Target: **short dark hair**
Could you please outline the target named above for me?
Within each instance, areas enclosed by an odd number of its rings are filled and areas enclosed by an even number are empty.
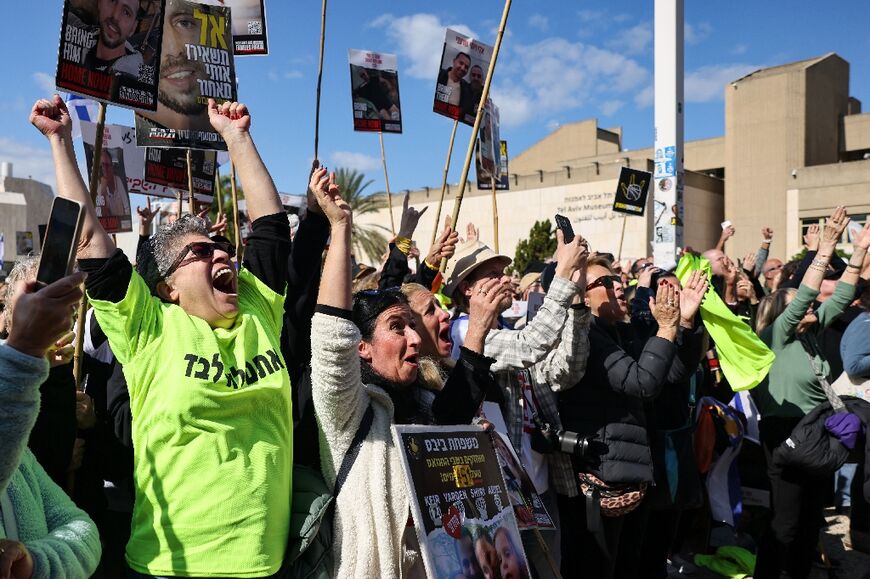
[[[360,331],[363,340],[370,341],[375,329],[377,317],[384,311],[391,307],[398,305],[408,306],[408,300],[398,287],[381,290],[365,290],[354,293],[352,303],[352,320]]]
[[[455,61],[458,57],[462,56],[466,57],[469,61],[470,63],[471,59],[469,53],[463,52],[464,51],[460,51],[454,56],[453,61]]]

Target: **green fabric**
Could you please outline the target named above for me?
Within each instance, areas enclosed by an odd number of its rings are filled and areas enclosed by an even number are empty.
[[[738,579],[753,576],[757,557],[750,552],[743,548],[735,546],[723,546],[718,548],[714,555],[708,555],[696,554],[694,557],[694,564],[705,567],[723,576]]]
[[[756,400],[761,415],[798,418],[802,417],[827,399],[808,359],[806,347],[813,353],[816,363],[830,381],[830,364],[820,355],[821,349],[818,343],[818,336],[836,317],[840,315],[853,299],[855,288],[852,284],[838,283],[833,294],[816,311],[819,321],[798,337],[794,330],[820,292],[804,285],[800,286],[795,297],[773,323],[761,331],[761,338],[776,353],[776,359],[765,382],[758,388]]]
[[[273,574],[279,569],[287,542],[291,503],[292,437],[290,383],[281,354],[280,341],[284,298],[244,269],[239,274],[239,315],[231,329],[211,328],[204,320],[188,315],[182,308],[153,298],[140,275],[133,273],[125,298],[117,303],[93,300],[94,311],[127,378],[133,422],[135,502],[131,537],[127,547],[127,561],[133,570],[147,575],[258,577]]]
[[[711,286],[708,290],[700,309],[701,317],[706,329],[715,343],[721,368],[733,391],[750,390],[763,381],[774,362],[774,354],[744,321],[734,314],[722,300]],[[681,259],[675,272],[681,283],[685,283],[692,272],[698,270],[706,271],[708,279],[712,279],[709,260],[685,254]]]

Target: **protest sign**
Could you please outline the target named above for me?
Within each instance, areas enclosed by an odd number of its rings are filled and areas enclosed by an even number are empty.
[[[433,111],[471,126],[474,122],[478,105],[483,91],[484,80],[492,57],[493,47],[468,37],[448,28],[443,48],[440,69],[437,81]]]
[[[399,451],[409,493],[413,518],[420,544],[428,577],[439,579],[452,579],[459,575],[478,576],[481,567],[489,567],[500,559],[505,569],[515,577],[530,576],[519,532],[498,461],[488,433],[477,427],[469,426],[393,426],[394,441]]]
[[[146,148],[144,167],[146,181],[178,189],[188,190],[188,179],[186,149]],[[208,151],[192,150],[191,155],[191,161],[193,188],[195,194],[213,196],[215,178],[216,152]]]
[[[130,205],[131,181],[137,178],[141,183],[144,172],[142,150],[135,146],[135,136],[132,128],[119,125],[104,125],[103,142],[100,156],[101,170],[100,180],[97,185],[95,201],[96,212],[102,226],[109,233],[132,231],[131,210]],[[96,132],[97,124],[81,121],[81,131],[88,174],[92,174],[93,168]]]
[[[651,173],[622,166],[612,209],[613,211],[633,215],[642,216],[645,210],[649,187],[652,177]]]
[[[260,55],[268,54],[267,32],[265,6],[265,0],[204,0],[204,3],[215,5],[224,6],[231,10],[232,18],[232,35],[235,56]]]
[[[218,103],[237,100],[236,80],[232,48],[230,13],[229,8],[178,0],[166,0],[161,66],[156,112],[136,114],[136,136],[138,146],[226,150],[226,144],[210,124],[207,111],[208,98],[212,98]]]
[[[507,436],[507,428],[498,404],[491,402],[484,402],[479,415],[493,424],[495,430],[491,432],[492,442],[501,467],[509,497],[514,510],[518,526],[521,530],[540,529],[555,529],[555,525],[547,511],[534,485],[512,446]]]
[[[16,254],[19,256],[27,256],[32,254],[34,250],[33,235],[31,231],[16,231]]]
[[[500,144],[499,165],[498,178],[495,183],[497,191],[510,190],[508,170],[508,163],[507,142],[501,139]],[[481,190],[491,190],[492,183],[488,176],[481,176],[483,170],[480,166],[480,155],[476,155],[477,181],[477,188]]]
[[[402,127],[396,55],[350,49],[349,54],[352,94],[354,127],[354,131],[401,133]]]
[[[490,186],[485,188],[490,189],[492,179],[499,180],[501,171],[499,128],[499,114],[498,107],[489,99],[486,104],[478,141],[476,160],[477,177],[478,183],[489,182]]]
[[[55,83],[58,88],[124,107],[152,111],[157,108],[158,84],[160,73],[162,29],[160,25],[163,14],[165,0],[119,0],[115,2],[86,2],[82,0],[66,0],[64,4]]]

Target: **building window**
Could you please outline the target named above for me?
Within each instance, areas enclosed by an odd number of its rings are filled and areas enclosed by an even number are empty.
[[[846,251],[851,252],[851,239],[849,233],[849,228],[853,228],[857,225],[863,228],[868,219],[868,214],[856,214],[854,215],[849,215],[850,219],[850,224],[844,232],[839,241],[837,247]],[[806,234],[810,225],[817,224],[824,228],[824,222],[827,216],[813,217],[803,218],[800,220],[801,230],[801,242]]]

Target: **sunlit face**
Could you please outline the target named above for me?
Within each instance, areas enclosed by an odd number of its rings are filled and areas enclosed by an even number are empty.
[[[423,356],[439,358],[446,358],[450,356],[452,345],[450,338],[450,319],[448,314],[439,304],[430,291],[418,291],[409,298],[409,303],[421,340],[420,352]]]
[[[98,8],[100,31],[99,39],[101,44],[108,48],[118,48],[123,46],[136,29],[137,23],[137,15],[139,8],[139,0],[99,0]]]
[[[478,266],[460,285],[460,289],[468,300],[480,290],[489,281],[493,279],[499,279],[500,283],[495,291],[499,291],[502,295],[499,305],[499,312],[502,312],[511,307],[513,300],[513,291],[510,277],[504,274],[505,264],[501,259],[493,259]]]
[[[205,111],[206,104],[198,102],[200,95],[198,79],[208,79],[204,65],[200,60],[188,60],[186,44],[199,44],[200,32],[200,21],[193,16],[194,5],[183,0],[167,0],[166,13],[164,20],[163,40],[158,98],[161,103],[175,112],[186,115],[198,115]]]
[[[359,347],[360,357],[367,362],[378,375],[394,383],[402,385],[411,385],[417,378],[421,341],[420,335],[416,332],[414,318],[409,307],[403,304],[398,304],[388,308],[379,314],[375,324],[375,329],[370,341],[361,341]]]
[[[469,70],[470,64],[470,60],[469,56],[459,52],[454,58],[452,66],[451,75],[455,81],[465,77]]]
[[[500,528],[496,533],[494,541],[496,551],[500,561],[500,568],[502,579],[519,579],[523,577],[522,569],[522,565],[511,542],[506,529]]]
[[[783,262],[781,260],[773,258],[768,260],[764,262],[762,270],[763,275],[766,280],[770,281],[774,279],[778,273],[782,270],[783,266]]]
[[[500,567],[498,555],[496,549],[490,541],[488,537],[479,537],[475,543],[475,554],[482,573],[485,579],[501,579]]]
[[[722,251],[714,249],[706,252],[702,255],[710,261],[712,274],[718,276],[724,275],[725,269],[725,262],[726,256]]]
[[[599,284],[600,278],[614,275],[607,268],[597,265],[591,265],[587,270],[588,289],[586,291],[586,301],[593,315],[605,321],[612,322],[622,321],[627,314],[627,305],[621,281],[612,280],[611,287]]]
[[[228,253],[216,248],[211,258],[199,258],[188,251],[178,267],[166,281],[166,291],[161,293],[162,297],[182,307],[188,314],[205,320],[210,326],[227,328],[232,326],[238,314],[238,282],[236,272]],[[209,237],[202,235],[187,235],[179,241],[177,252],[185,251],[186,244],[198,241],[210,242]]]

